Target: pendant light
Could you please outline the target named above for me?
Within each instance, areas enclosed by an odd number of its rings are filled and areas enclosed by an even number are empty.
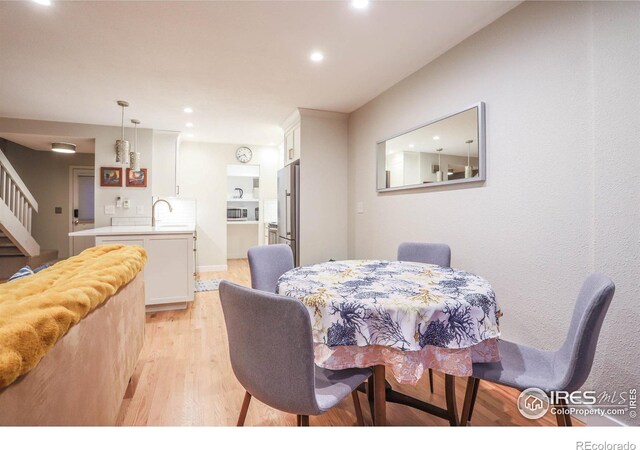
[[[443,150],[443,148],[435,149],[437,153],[438,151],[438,170],[436,173],[436,182],[442,182],[443,180],[443,175],[441,163],[441,153]]]
[[[140,162],[141,156],[139,151],[138,153],[137,136],[137,127],[140,123],[140,121],[136,119],[131,119],[131,121],[134,125],[134,145],[132,150],[130,153],[130,167],[131,171],[138,172],[141,170],[140,166]]]
[[[116,102],[122,109],[121,134],[121,139],[116,140],[116,163],[123,164],[129,164],[130,153],[130,145],[129,141],[125,140],[124,133],[124,112],[125,108],[129,106],[129,103],[125,101],[120,100]]]
[[[468,144],[468,157],[467,164],[465,167],[465,178],[469,178],[473,177],[473,171],[470,162],[470,148],[471,144],[475,141],[471,140],[467,140],[465,144]]]

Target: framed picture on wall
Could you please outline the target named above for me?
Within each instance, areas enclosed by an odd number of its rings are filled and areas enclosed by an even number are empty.
[[[100,186],[105,187],[122,187],[122,168],[118,167],[101,167],[100,172]]]
[[[147,170],[148,169],[144,168],[139,171],[133,171],[129,168],[127,168],[126,173],[126,187],[147,187]]]

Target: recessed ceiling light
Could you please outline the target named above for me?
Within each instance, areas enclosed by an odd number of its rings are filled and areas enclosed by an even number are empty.
[[[409,144],[409,148],[413,148],[416,146],[413,144]]]
[[[368,7],[369,5],[369,0],[352,0],[351,4],[353,8],[360,9],[364,9]]]
[[[190,128],[194,126],[193,123],[189,123],[191,122],[185,124],[185,126]]]
[[[67,143],[52,143],[51,145],[51,149],[53,152],[64,153],[76,153],[76,146],[75,144]]]
[[[183,110],[184,112],[189,114],[192,113],[193,113],[193,109],[190,107],[185,107]]]
[[[51,4],[51,0],[32,0],[36,3],[41,5],[50,6]]]
[[[321,52],[317,51],[316,52],[312,52],[310,56],[310,59],[315,62],[319,62],[323,60],[324,59],[324,55]]]
[[[433,138],[434,140],[438,140],[441,138],[438,136],[434,136]]]

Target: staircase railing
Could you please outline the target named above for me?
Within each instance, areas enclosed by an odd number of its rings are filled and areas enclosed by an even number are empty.
[[[39,246],[37,249],[32,245],[35,241],[31,238],[32,218],[34,212],[38,213],[38,203],[28,189],[14,168],[0,149],[0,199],[8,209],[14,218],[6,217],[6,214],[7,208],[2,208],[5,212],[3,215],[7,220],[3,221],[1,228],[6,228],[8,232],[16,238],[19,236],[26,237],[25,234],[28,234],[31,242],[16,243],[21,250],[25,250],[30,254],[34,252],[39,253]],[[19,226],[13,218],[24,228],[22,230],[14,228],[19,228]],[[10,227],[14,227],[13,231]]]

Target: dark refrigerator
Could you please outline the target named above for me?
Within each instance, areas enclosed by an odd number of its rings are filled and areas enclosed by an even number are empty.
[[[286,244],[290,246],[293,252],[295,266],[299,266],[299,171],[300,167],[298,161],[285,167],[278,172],[278,202],[277,206],[278,214],[278,242],[282,244]]]

